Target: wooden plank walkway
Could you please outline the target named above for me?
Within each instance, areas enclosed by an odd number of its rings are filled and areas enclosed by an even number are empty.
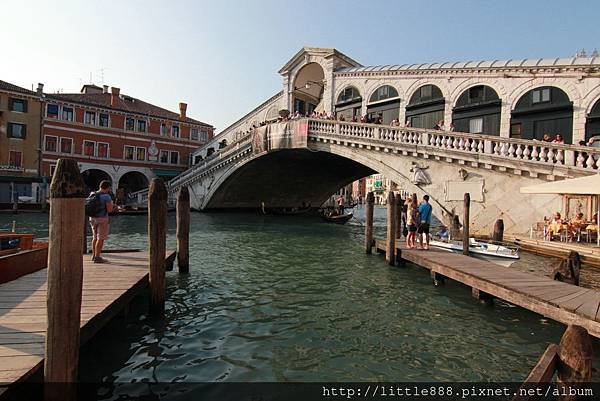
[[[46,325],[46,302],[47,268],[0,285],[0,381],[3,385],[25,380],[43,366]],[[84,269],[81,316],[81,344],[85,343],[130,302],[134,296],[148,285],[148,252],[128,252],[126,253],[110,253],[104,257],[111,262],[106,264],[93,264],[89,255],[84,256]],[[173,256],[174,252],[169,254],[167,259]]]
[[[576,324],[585,327],[591,335],[600,338],[600,291],[588,289],[565,283],[552,280],[551,278],[518,271],[509,267],[505,267],[483,260],[433,248],[428,251],[406,249],[405,243],[396,245],[401,251],[401,258],[406,260],[446,277],[465,284],[475,289],[542,315],[567,325]],[[385,241],[377,240],[376,245],[377,250],[385,252],[386,248]]]

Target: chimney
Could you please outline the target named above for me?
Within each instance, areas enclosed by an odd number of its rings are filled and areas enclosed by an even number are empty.
[[[38,83],[37,90],[37,94],[41,96],[43,94],[43,90],[44,84],[42,83]]]
[[[103,85],[103,93],[109,93],[108,88],[109,88],[108,85]]]
[[[116,87],[112,87],[111,90],[111,106],[114,107],[117,105],[120,93],[120,88]]]
[[[181,120],[185,120],[186,119],[186,115],[187,105],[186,103],[180,102],[179,105],[180,114],[180,118]]]

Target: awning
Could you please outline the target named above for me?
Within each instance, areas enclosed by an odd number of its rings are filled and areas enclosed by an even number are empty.
[[[520,188],[520,193],[531,194],[569,194],[592,195],[600,195],[600,174],[596,174],[584,177],[583,177],[550,182]]]
[[[165,178],[172,178],[177,176],[182,172],[177,170],[155,169],[152,169],[153,173],[158,177]]]

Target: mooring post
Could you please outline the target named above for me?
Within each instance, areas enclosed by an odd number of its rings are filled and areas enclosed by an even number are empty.
[[[469,229],[470,207],[470,194],[465,192],[464,197],[464,207],[463,230],[463,255],[470,256],[469,249]]]
[[[187,273],[189,272],[189,243],[190,221],[190,200],[188,186],[182,186],[178,194],[176,206],[176,226],[177,248],[177,253],[178,269],[180,274]]]
[[[47,279],[47,329],[45,341],[44,377],[45,383],[63,383],[65,387],[53,385],[44,387],[45,400],[74,400],[76,396],[77,371],[79,360],[80,338],[80,325],[83,273],[83,259],[82,250],[83,232],[81,223],[84,218],[84,183],[76,161],[71,159],[59,159],[50,187],[49,241]]]
[[[150,298],[150,309],[151,313],[160,314],[164,312],[165,294],[165,273],[166,239],[167,191],[164,182],[161,178],[153,178],[150,185],[148,197],[148,225],[149,247],[149,276]]]
[[[87,227],[89,223],[88,222],[88,216],[85,215],[85,211],[84,213],[83,224],[83,236],[82,251],[84,255],[87,254]]]
[[[374,192],[369,192],[366,197],[365,220],[365,251],[368,255],[372,253],[373,241],[373,224],[374,202]]]
[[[575,390],[592,381],[592,344],[591,339],[586,329],[580,326],[574,325],[569,325],[563,335],[559,344],[559,361],[557,373],[557,387],[568,395],[570,389]],[[575,396],[570,396],[558,397],[562,401],[569,401],[579,399]]]
[[[389,191],[387,201],[387,226],[386,249],[386,262],[390,265],[396,265],[396,228],[395,230],[396,222],[396,205],[395,196],[393,191]]]
[[[492,237],[493,242],[494,241],[501,242],[503,241],[503,237],[504,227],[503,219],[497,219],[494,225]]]

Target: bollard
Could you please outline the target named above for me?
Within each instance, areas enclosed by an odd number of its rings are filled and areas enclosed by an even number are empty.
[[[559,344],[559,360],[556,383],[562,394],[564,390],[568,394],[570,389],[579,389],[584,387],[592,381],[592,344],[591,339],[586,329],[580,326],[574,325],[569,325],[563,335]],[[577,396],[567,396],[558,398],[564,401],[578,400]]]
[[[161,178],[153,178],[150,185],[148,197],[148,226],[149,248],[149,276],[150,298],[150,312],[156,314],[161,314],[164,312],[165,296],[165,268],[166,244],[167,191],[164,182]]]
[[[396,205],[395,196],[393,191],[389,191],[388,195],[387,204],[387,226],[386,249],[386,262],[390,265],[395,265],[396,261],[396,228],[395,230],[396,222]]]
[[[366,198],[365,221],[365,251],[368,255],[372,253],[373,239],[373,224],[374,202],[374,196],[373,192],[369,192]]]
[[[178,194],[176,206],[176,226],[177,248],[177,253],[178,269],[180,274],[187,273],[189,272],[189,243],[190,221],[190,202],[189,191],[187,187],[183,185]]]
[[[470,215],[469,217],[470,211],[470,194],[465,192],[464,197],[464,201],[463,236],[463,255],[470,256],[469,247],[469,221]]]
[[[501,242],[503,241],[503,237],[504,227],[503,219],[499,219],[495,222],[492,236],[492,240],[494,241]]]
[[[83,235],[81,222],[84,218],[84,184],[76,161],[69,159],[59,159],[50,187],[49,239],[47,278],[47,330],[45,342],[44,381],[48,383],[66,383],[65,387],[45,386],[44,393],[46,400],[74,400],[76,396],[76,388],[80,343],[80,325],[83,273],[82,239]]]

